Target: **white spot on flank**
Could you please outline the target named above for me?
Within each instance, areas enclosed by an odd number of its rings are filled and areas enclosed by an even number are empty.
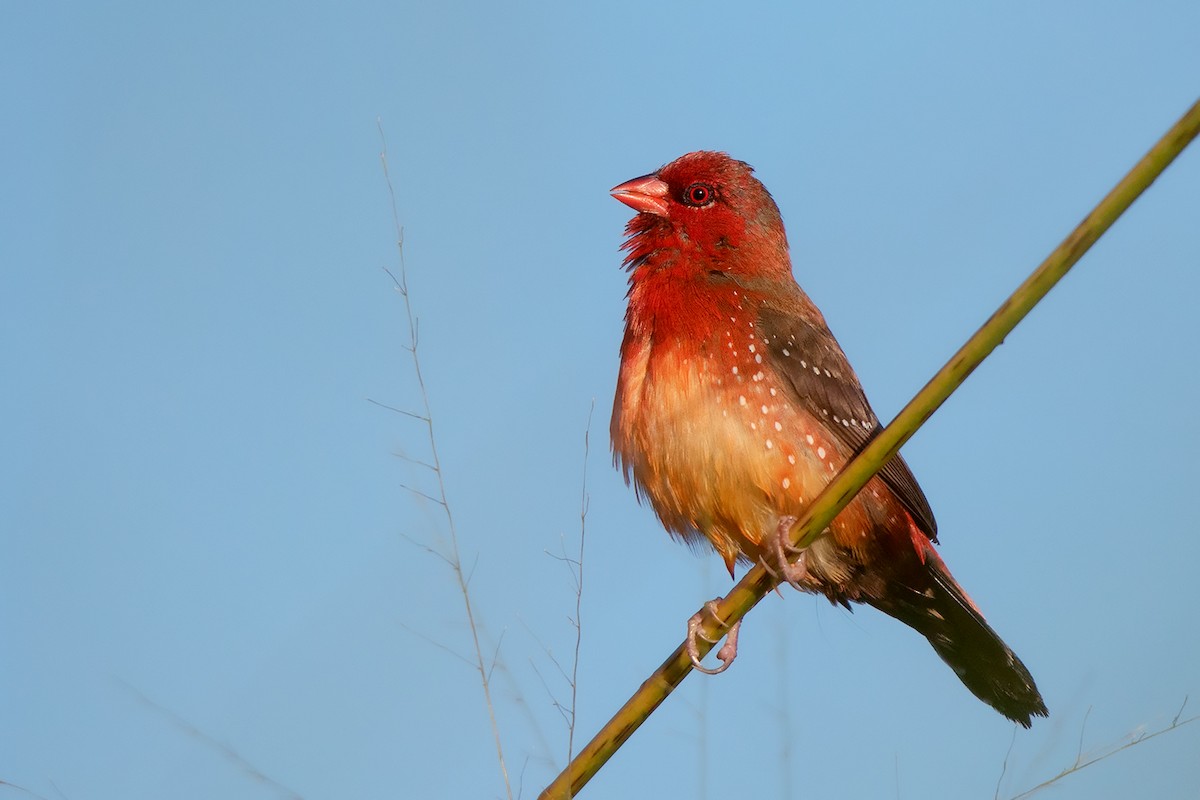
[[[754,353],[756,349],[755,344],[751,343],[748,347],[749,352]]]
[[[780,422],[776,421],[774,425],[775,430],[778,432],[782,431],[782,426]]]
[[[747,405],[747,403],[746,399],[744,395],[740,396],[739,397],[739,404],[743,406]]]
[[[782,354],[786,357],[790,356],[790,352],[787,348],[783,348],[782,350]]]
[[[767,449],[772,449],[773,447],[773,441],[769,439],[765,440],[765,445]]]
[[[738,373],[738,368],[735,364],[735,366],[733,366],[731,371],[733,375],[737,375]]]
[[[756,354],[755,357],[755,362],[761,364],[762,362],[762,358],[761,354]],[[751,346],[751,351],[753,351],[753,346]]]
[[[812,369],[813,369],[814,373],[819,375],[820,373],[820,368],[814,365]]]
[[[819,458],[824,459],[826,455],[826,450],[822,447],[817,447],[817,454]]]
[[[750,424],[749,422],[749,426],[752,431],[757,430],[757,424],[753,422],[751,422]]]
[[[769,412],[768,406],[762,404],[761,409],[761,413],[765,415]]]
[[[806,436],[806,441],[810,446],[814,444],[814,439],[813,435],[809,434],[807,435]]]
[[[790,464],[794,465],[796,462],[794,454],[789,454],[787,458],[787,459],[789,463]]]
[[[776,396],[777,394],[777,390],[773,387],[772,386],[769,390],[770,395],[772,396]]]
[[[808,364],[807,366],[806,360],[802,359],[801,359],[800,363],[802,367],[803,368],[807,369]]]
[[[782,486],[785,490],[789,488],[791,483],[789,478],[785,477],[782,481]]]
[[[846,420],[845,419],[841,420],[841,424],[842,423],[844,427],[849,427],[850,423]]]
[[[753,381],[761,381],[764,377],[764,373],[760,370],[753,377]]]
[[[824,373],[826,377],[832,377],[832,375],[828,369],[824,369]]]

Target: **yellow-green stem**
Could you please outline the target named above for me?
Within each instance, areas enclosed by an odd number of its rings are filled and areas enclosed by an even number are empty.
[[[1200,101],[1196,102],[1182,117],[1008,299],[885,428],[823,490],[792,528],[792,539],[800,548],[810,545],[871,478],[965,380],[1133,202],[1200,132]],[[574,796],[691,671],[691,662],[682,643],[542,793],[539,800],[563,800]],[[717,602],[717,615],[727,626],[737,622],[774,587],[775,582],[760,565],[751,569],[727,596]],[[702,633],[714,639],[725,627],[714,622],[705,625]],[[713,646],[700,640],[701,656]]]

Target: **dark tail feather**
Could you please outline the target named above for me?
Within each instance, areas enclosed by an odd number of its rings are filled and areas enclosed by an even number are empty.
[[[1048,711],[1031,675],[1025,666],[987,623],[973,604],[935,556],[926,561],[924,573],[929,579],[924,591],[896,583],[889,584],[887,598],[863,598],[869,604],[905,623],[926,637],[935,650],[973,694],[1005,716],[1027,728],[1031,726],[1031,716],[1047,716]]]

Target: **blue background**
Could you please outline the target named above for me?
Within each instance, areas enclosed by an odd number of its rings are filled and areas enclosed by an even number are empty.
[[[209,3],[9,4],[0,41],[4,189],[0,201],[0,447],[0,779],[50,798],[501,797],[504,792],[476,674],[461,597],[443,560],[449,535],[441,509],[402,487],[436,492],[434,476],[406,458],[429,459],[422,424],[368,401],[419,411],[402,301],[382,269],[398,262],[375,119],[384,125],[445,482],[476,607],[514,792],[532,798],[565,762],[568,689],[554,663],[570,669],[576,594],[563,554],[578,551],[585,432],[593,399],[576,746],[587,739],[681,640],[685,618],[730,585],[719,563],[673,543],[611,468],[606,439],[626,290],[618,249],[628,212],[606,190],[692,149],[722,149],[753,164],[784,212],[799,280],[822,307],[883,418],[888,420],[1200,93],[1200,3],[1180,3],[731,4]],[[693,674],[587,788],[585,797],[993,797],[1012,797],[1094,749],[1169,723],[1186,696],[1200,694],[1200,541],[1197,508],[1200,154],[1193,146],[904,449],[938,516],[946,561],[1036,676],[1053,716],[1021,732],[970,696],[918,635],[868,608],[852,614],[790,591],[767,599],[746,621],[738,664],[717,679]],[[1200,794],[1200,724],[1138,746],[1060,784],[1056,798],[1193,798]]]

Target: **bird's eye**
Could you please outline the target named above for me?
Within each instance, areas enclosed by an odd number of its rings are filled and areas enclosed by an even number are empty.
[[[689,205],[697,207],[705,206],[709,204],[714,200],[715,194],[714,190],[709,185],[702,183],[696,183],[691,185],[685,190],[684,195],[685,202]]]

